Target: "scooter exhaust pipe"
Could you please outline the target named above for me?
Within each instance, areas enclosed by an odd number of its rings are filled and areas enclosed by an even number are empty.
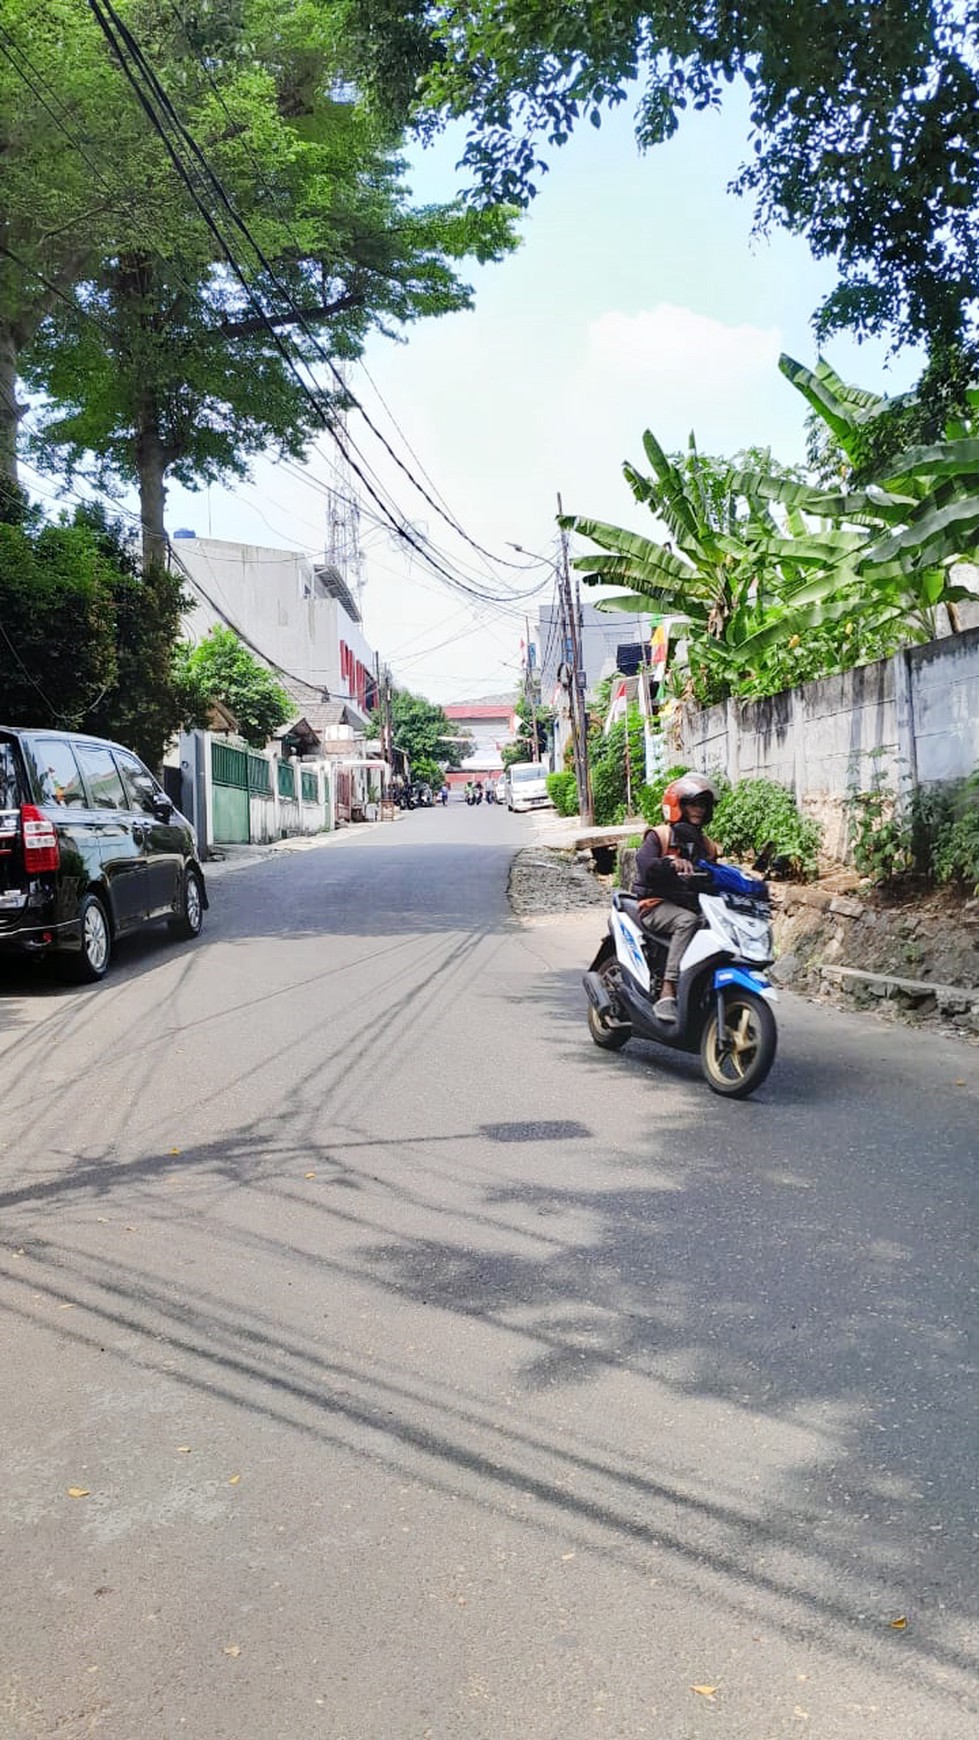
[[[600,1016],[610,1016],[613,1012],[613,1004],[601,975],[593,971],[583,974],[582,983],[589,1000]]]

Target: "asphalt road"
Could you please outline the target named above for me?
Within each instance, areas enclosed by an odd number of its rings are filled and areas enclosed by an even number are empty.
[[[979,1052],[960,1043],[782,999],[780,1061],[756,1100],[733,1106],[709,1094],[695,1062],[637,1044],[612,1057],[590,1045],[578,975],[599,940],[600,914],[518,925],[505,907],[506,864],[534,823],[458,804],[215,878],[205,934],[196,945],[153,936],[126,944],[103,986],[71,992],[21,969],[4,979],[0,1015],[0,1736],[153,1740],[639,1740],[974,1740],[977,1729],[976,1173]]]

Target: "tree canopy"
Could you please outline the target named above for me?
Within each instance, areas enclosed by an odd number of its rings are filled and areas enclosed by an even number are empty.
[[[391,706],[393,745],[407,756],[412,774],[419,763],[436,763],[442,768],[459,768],[464,755],[471,752],[466,745],[454,740],[461,735],[448,719],[440,706],[406,690],[398,689],[392,695]]]
[[[179,577],[158,567],[141,575],[135,550],[125,532],[95,509],[78,510],[72,520],[50,525],[5,492],[0,528],[0,666],[3,672],[3,713],[6,723],[79,728],[125,743],[153,767],[160,764],[166,744],[181,721],[183,702],[171,668],[172,650],[184,602]]]
[[[497,259],[515,244],[508,212],[463,205],[411,206],[393,111],[362,85],[370,73],[362,13],[340,0],[255,0],[201,7],[123,0],[96,9],[111,24],[112,46],[87,7],[60,0],[38,9],[28,0],[11,0],[0,28],[0,124],[5,174],[0,200],[0,465],[15,473],[16,381],[19,374],[37,394],[31,456],[46,469],[71,469],[93,452],[104,476],[139,483],[146,557],[162,552],[165,479],[172,474],[188,487],[244,473],[250,457],[263,448],[298,457],[331,421],[344,389],[330,364],[358,355],[370,328],[394,332],[417,319],[469,306],[471,293],[455,269],[464,258]]]
[[[175,677],[184,703],[184,722],[189,725],[204,723],[212,702],[219,701],[233,713],[240,733],[250,745],[262,749],[276,730],[295,714],[295,706],[270,670],[252,655],[231,628],[215,625],[196,646],[182,641],[177,647],[174,660]]]
[[[472,0],[464,7],[446,3],[432,7],[435,58],[422,82],[423,124],[433,106],[442,117],[466,117],[469,127],[464,159],[482,197],[527,202],[547,168],[546,149],[561,146],[584,118],[599,127],[604,110],[636,94],[636,133],[641,146],[653,146],[674,134],[685,110],[719,106],[726,85],[739,77],[748,88],[751,129],[748,156],[734,186],[753,197],[759,225],[777,223],[805,236],[815,256],[835,259],[840,279],[817,312],[818,331],[889,332],[896,342],[923,342],[942,376],[955,371],[960,349],[974,345],[979,281],[979,98],[974,7],[951,0],[823,0],[818,8],[770,4],[768,0],[688,0],[680,7],[671,0],[608,0],[604,5],[555,5],[552,0]]]

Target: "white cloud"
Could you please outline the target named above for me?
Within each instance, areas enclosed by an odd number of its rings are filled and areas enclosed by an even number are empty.
[[[662,444],[672,449],[684,443],[692,428],[702,449],[720,452],[733,451],[753,441],[764,444],[772,435],[768,417],[755,423],[754,406],[769,404],[777,392],[777,364],[783,341],[779,328],[729,324],[685,307],[665,302],[634,315],[610,310],[589,323],[580,373],[580,388],[590,398],[599,384],[618,421],[629,422],[636,435],[650,426]],[[798,406],[786,385],[784,404],[787,420],[800,421]]]

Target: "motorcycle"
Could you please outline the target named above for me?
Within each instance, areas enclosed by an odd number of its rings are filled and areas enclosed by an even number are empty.
[[[714,1093],[730,1098],[745,1098],[766,1079],[776,1056],[777,1028],[771,1005],[778,997],[763,969],[775,959],[767,884],[728,866],[700,861],[684,884],[698,898],[701,920],[683,955],[677,980],[677,1020],[663,1022],[652,1012],[663,980],[668,943],[643,931],[637,899],[617,891],[613,896],[607,935],[582,980],[588,999],[588,1024],[594,1043],[604,1050],[619,1050],[635,1035],[690,1053],[700,1052],[703,1074]]]

